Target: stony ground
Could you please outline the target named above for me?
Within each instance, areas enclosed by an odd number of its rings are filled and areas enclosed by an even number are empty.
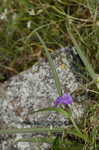
[[[48,127],[52,126],[57,127],[59,126],[64,127],[68,122],[66,118],[54,112],[49,112],[37,113],[33,114],[33,111],[43,108],[47,107],[52,106],[55,99],[56,99],[58,95],[55,86],[51,71],[49,64],[46,60],[41,60],[31,68],[28,70],[23,72],[7,81],[2,85],[0,87],[0,128],[8,128],[14,127],[18,128],[29,127]],[[79,101],[85,99],[85,95],[75,97],[75,92],[79,87],[82,82],[83,81],[79,80],[78,81],[79,77],[75,76],[73,72],[76,68],[73,67],[73,63],[77,61],[78,59],[75,60],[73,56],[73,49],[67,48],[62,48],[64,49],[57,50],[55,54],[52,55],[53,60],[55,64],[57,72],[58,72],[62,87],[64,92],[68,91],[73,96],[74,102]],[[3,134],[0,138],[0,149],[3,150],[38,150],[40,146],[41,150],[48,149],[49,145],[45,143],[40,145],[41,144],[37,144],[23,143],[13,144],[14,141],[19,138],[24,137],[21,135],[16,134],[18,135],[10,136],[3,136]],[[33,136],[33,134],[26,135],[23,136],[29,137]],[[76,112],[80,114],[80,111],[78,107]],[[43,136],[40,134],[38,135],[34,135],[37,136]]]

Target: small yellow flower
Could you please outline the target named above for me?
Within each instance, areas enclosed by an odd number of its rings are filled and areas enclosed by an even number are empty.
[[[65,64],[61,64],[60,66],[61,70],[62,70],[66,69],[66,65]]]

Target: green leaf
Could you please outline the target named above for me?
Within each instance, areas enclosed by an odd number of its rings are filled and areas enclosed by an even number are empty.
[[[66,139],[68,138],[63,139],[63,138],[58,136],[58,138],[57,136],[53,142],[52,149],[55,150],[82,150],[83,146],[84,145],[80,143],[77,141],[75,141],[75,139],[73,140],[74,139],[70,140]]]
[[[51,128],[53,129],[47,128],[22,128],[18,129],[4,129],[0,130],[0,134],[11,134],[24,133],[42,133],[43,132],[44,133],[49,132],[53,133],[58,132],[63,132],[64,130],[64,128]]]
[[[90,140],[88,136],[88,135],[81,133],[77,132],[77,130],[75,129],[69,129],[64,131],[66,131],[66,133],[76,136],[74,137],[78,137],[82,139],[87,142],[90,142]]]
[[[51,107],[47,107],[49,108],[40,109],[36,111],[33,112],[33,113],[45,111],[55,111],[62,114],[68,118],[69,120],[71,117],[71,112],[67,112],[62,109],[63,108]]]
[[[60,81],[58,76],[58,72],[57,74],[56,69],[50,54],[45,44],[45,43],[39,34],[36,32],[36,34],[38,38],[43,46],[47,57],[52,71],[53,77],[55,81],[55,86],[56,84],[57,91],[60,97],[62,95],[62,91]]]
[[[89,73],[89,74],[93,80],[96,80],[96,74],[93,69],[91,64],[90,64],[83,51],[81,48],[80,46],[79,48],[79,45],[76,40],[72,32],[71,31],[70,25],[69,28],[67,25],[67,30],[74,45],[75,46],[78,53],[86,68],[86,69]]]

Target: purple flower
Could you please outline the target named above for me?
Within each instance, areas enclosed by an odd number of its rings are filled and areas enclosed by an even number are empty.
[[[73,102],[73,100],[70,94],[66,93],[68,94],[65,93],[63,96],[59,96],[54,103],[55,105],[56,106],[62,104],[69,105],[67,104],[72,104]]]

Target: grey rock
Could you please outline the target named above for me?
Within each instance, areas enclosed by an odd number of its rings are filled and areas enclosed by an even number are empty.
[[[13,127],[17,128],[36,127],[48,127],[52,126],[57,127],[65,127],[66,124],[68,124],[68,120],[65,117],[54,112],[46,112],[32,113],[35,111],[44,108],[48,107],[52,107],[54,103],[54,101],[58,96],[57,89],[56,91],[55,84],[49,64],[49,63],[44,60],[40,60],[39,62],[32,66],[32,68],[28,69],[29,70],[23,72],[18,75],[13,77],[9,80],[4,83],[4,87],[2,89],[3,92],[0,92],[0,122],[1,122],[0,126],[1,130],[5,125],[5,128],[9,128]],[[70,53],[68,48],[62,48],[64,49],[57,50],[57,52],[56,53],[52,55],[53,60],[60,79],[63,91],[64,93],[67,89],[71,94],[79,87],[80,83],[76,79],[72,71],[71,66],[72,61],[74,61],[72,56]],[[23,143],[13,144],[12,139],[11,137],[5,137],[4,140],[2,136],[1,141],[1,149],[8,150],[14,149],[17,150],[40,150],[38,149],[47,150],[49,146],[50,145],[46,145],[47,143],[40,144],[28,143]],[[23,137],[23,135],[14,135],[13,141],[14,141],[19,138]],[[34,134],[30,134],[26,136],[32,137],[33,135]],[[38,135],[34,135],[36,138],[36,136],[40,136],[42,134]]]

